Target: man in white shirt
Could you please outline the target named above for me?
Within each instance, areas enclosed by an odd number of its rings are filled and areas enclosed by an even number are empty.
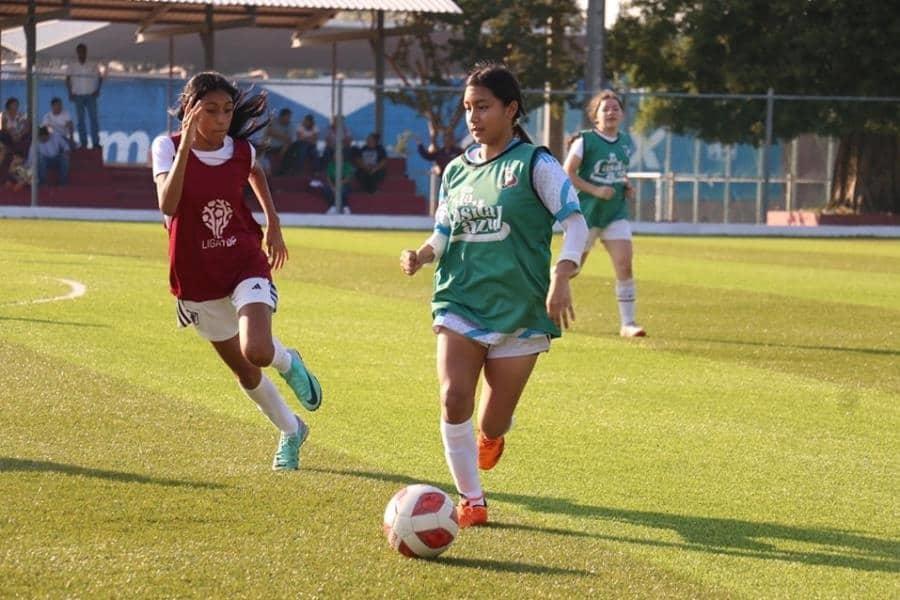
[[[68,144],[70,148],[74,146],[74,129],[70,114],[63,108],[63,104],[60,98],[56,97],[51,100],[51,110],[42,117],[41,125],[47,127],[51,135],[60,137]]]
[[[60,136],[51,135],[47,127],[41,126],[39,131],[37,155],[38,163],[38,183],[43,184],[47,183],[47,177],[48,169],[55,169],[58,174],[57,183],[61,186],[66,184],[68,180],[69,166],[68,146]]]
[[[90,119],[92,148],[99,148],[99,127],[97,115],[97,100],[103,80],[99,65],[95,62],[87,60],[87,47],[83,44],[79,44],[76,48],[78,61],[67,65],[67,73],[66,82],[70,100],[75,103],[78,123],[79,142],[83,148],[87,146],[87,135],[85,119],[85,109]]]

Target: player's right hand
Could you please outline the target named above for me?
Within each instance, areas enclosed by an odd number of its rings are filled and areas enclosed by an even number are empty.
[[[184,142],[190,147],[193,143],[196,137],[197,128],[199,121],[199,116],[202,110],[202,105],[200,99],[194,99],[185,109],[184,116],[182,122],[182,137]]]
[[[594,195],[599,198],[605,200],[612,199],[615,194],[615,189],[611,186],[594,186],[596,187]]]
[[[415,274],[422,266],[418,259],[418,255],[416,251],[408,249],[401,251],[400,260],[400,265],[402,270],[406,275],[411,276]]]

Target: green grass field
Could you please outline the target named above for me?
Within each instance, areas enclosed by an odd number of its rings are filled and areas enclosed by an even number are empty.
[[[0,596],[43,597],[605,597],[899,597],[900,568],[900,242],[882,241],[637,238],[639,318],[651,335],[642,341],[619,339],[609,263],[597,253],[574,284],[576,327],[540,359],[519,409],[504,459],[483,478],[491,501],[491,527],[463,531],[445,555],[434,561],[407,560],[389,549],[380,530],[383,506],[399,487],[426,481],[452,492],[441,446],[429,309],[430,271],[409,280],[398,271],[398,250],[419,243],[424,234],[287,229],[292,260],[277,277],[281,302],[274,326],[281,339],[300,347],[326,388],[323,408],[308,417],[312,430],[300,473],[272,473],[269,467],[277,433],[241,392],[208,346],[191,331],[175,331],[174,304],[167,291],[166,235],[159,225],[0,220]],[[73,300],[30,303],[68,292],[58,277],[85,283],[87,295]]]

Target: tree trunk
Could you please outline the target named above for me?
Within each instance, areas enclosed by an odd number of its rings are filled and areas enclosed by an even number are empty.
[[[884,213],[900,214],[900,136],[890,134],[854,133],[841,137],[835,159],[830,201],[825,209],[826,213],[855,214]]]

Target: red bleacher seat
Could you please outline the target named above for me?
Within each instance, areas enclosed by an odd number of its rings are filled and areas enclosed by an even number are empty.
[[[72,152],[69,182],[67,186],[42,185],[39,190],[39,204],[44,206],[145,209],[157,209],[156,192],[149,167],[103,165],[101,150],[78,149]],[[350,203],[355,214],[427,214],[427,201],[416,193],[415,183],[406,176],[405,158],[389,158],[386,177],[375,194],[360,192],[354,186],[351,190]],[[310,187],[311,177],[306,174],[270,178],[269,182],[276,208],[282,212],[303,212],[322,213],[328,208],[319,190]],[[0,187],[0,205],[28,205],[30,201],[30,188],[15,194]],[[56,184],[56,174],[51,170],[48,183]]]

